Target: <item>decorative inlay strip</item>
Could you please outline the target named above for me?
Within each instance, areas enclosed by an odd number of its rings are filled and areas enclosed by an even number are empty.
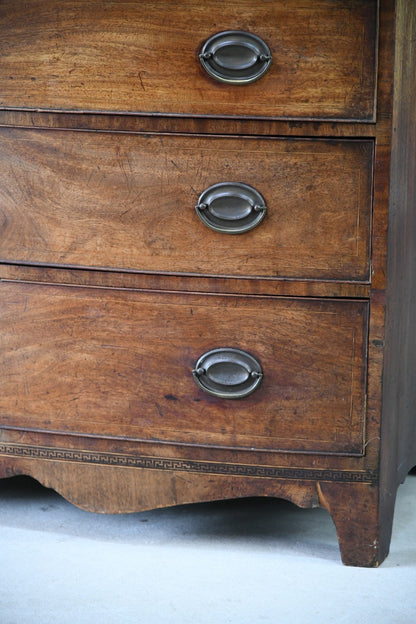
[[[141,456],[127,455],[79,450],[0,443],[0,454],[25,458],[83,463],[124,467],[191,472],[233,476],[298,480],[335,481],[351,482],[374,483],[378,481],[378,474],[374,471],[358,471],[326,470],[242,464],[223,463]]]

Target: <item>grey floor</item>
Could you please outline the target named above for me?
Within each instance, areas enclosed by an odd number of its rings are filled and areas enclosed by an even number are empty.
[[[201,504],[120,516],[96,515],[78,509],[27,477],[0,480],[0,624],[206,624],[321,623],[416,624],[416,474],[412,473],[399,489],[390,556],[379,569],[348,568],[341,565],[334,527],[328,513],[322,509],[302,510],[284,501],[251,499],[211,504]]]

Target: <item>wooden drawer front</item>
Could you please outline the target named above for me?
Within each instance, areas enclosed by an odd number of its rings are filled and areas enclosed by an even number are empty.
[[[332,118],[362,120],[372,119],[374,110],[377,0],[288,0],[284,2],[243,0],[206,0],[202,4],[193,0],[155,2],[150,0],[109,2],[93,0],[3,0],[0,4],[0,20],[2,47],[0,87],[0,106],[37,109],[166,113],[226,116],[262,116],[282,118]],[[247,85],[228,85],[210,78],[201,65],[198,54],[211,35],[230,30],[250,32],[261,38],[271,50],[273,60],[267,73],[257,81]]]
[[[368,280],[371,208],[373,143],[369,141],[353,141],[211,138],[106,134],[10,129],[2,128],[0,132],[0,260],[78,266],[90,266],[191,274]],[[249,184],[263,195],[267,206],[266,218],[254,229],[241,235],[225,234],[211,230],[199,219],[195,209],[200,194],[212,185],[229,181]]]
[[[163,294],[3,282],[0,286],[0,336],[3,367],[0,398],[0,418],[3,426],[205,445],[262,449],[360,454],[362,450],[365,409],[367,302],[353,301]],[[264,372],[264,379],[254,393],[243,399],[221,399],[205,393],[194,381],[192,371],[199,357],[209,350],[223,347],[240,348],[257,358]]]

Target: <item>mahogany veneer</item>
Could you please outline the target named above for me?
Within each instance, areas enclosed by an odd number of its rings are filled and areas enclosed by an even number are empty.
[[[388,553],[397,486],[416,463],[416,207],[415,190],[416,4],[411,0],[311,0],[207,2],[70,0],[5,0],[0,6],[2,53],[0,82],[0,477],[27,473],[87,510],[119,513],[177,504],[246,496],[281,496],[303,507],[322,505],[331,513],[337,529],[342,559],[348,565],[377,566]],[[225,47],[199,58],[213,34],[225,32]],[[264,75],[247,85],[232,82],[264,66]],[[227,83],[209,74],[210,62],[229,77]],[[229,234],[229,228],[249,223],[247,231]],[[258,42],[258,36],[271,55],[255,52]]]

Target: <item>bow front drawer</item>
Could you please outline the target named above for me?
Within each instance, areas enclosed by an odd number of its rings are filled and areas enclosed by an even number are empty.
[[[0,409],[2,427],[8,427],[201,445],[261,449],[358,454],[362,453],[365,410],[367,324],[368,304],[363,301],[312,300],[285,298],[253,298],[144,293],[78,287],[1,283],[0,288],[0,336],[3,367]]]
[[[0,257],[1,261],[204,275],[342,279],[364,281],[369,280],[369,259],[372,192],[373,141],[302,140],[130,135],[64,131],[0,129],[1,150],[0,161]]]
[[[250,0],[206,0],[202,3],[191,0],[154,2],[149,0],[111,2],[92,0],[4,0],[0,4],[1,50],[0,106],[38,110],[131,112],[244,117],[343,119],[366,121],[374,117],[377,14],[377,0],[296,0],[257,2]]]

